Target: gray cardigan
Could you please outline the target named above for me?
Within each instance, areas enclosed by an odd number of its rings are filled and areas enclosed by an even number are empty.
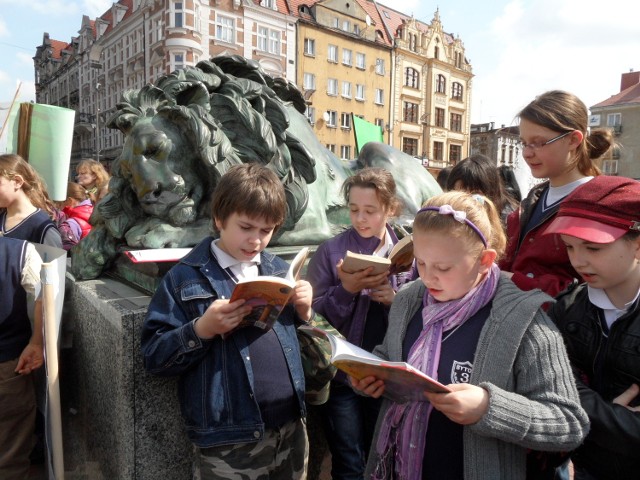
[[[490,314],[481,332],[476,350],[470,383],[485,388],[490,394],[489,410],[477,424],[464,427],[464,480],[479,480],[524,479],[526,475],[526,449],[545,451],[570,451],[580,445],[589,428],[589,420],[581,406],[562,337],[553,323],[540,308],[543,303],[553,300],[539,290],[524,292],[503,275],[499,281]],[[389,316],[389,325],[384,343],[376,348],[374,353],[390,361],[401,361],[403,340],[411,318],[420,307],[426,289],[419,278],[399,291],[392,305]],[[370,478],[378,459],[375,449],[381,422],[391,402],[385,398],[379,415],[365,477]]]

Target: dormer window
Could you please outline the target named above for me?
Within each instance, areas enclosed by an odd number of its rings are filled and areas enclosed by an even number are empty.
[[[261,6],[268,8],[272,10],[277,10],[276,0],[261,0]]]

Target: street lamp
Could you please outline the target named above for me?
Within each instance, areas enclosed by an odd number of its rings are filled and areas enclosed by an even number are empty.
[[[95,94],[96,122],[95,141],[96,159],[99,163],[100,159],[100,144],[99,140],[100,122],[99,117],[100,113],[99,102],[99,91],[101,87],[101,83],[97,82],[95,86]]]

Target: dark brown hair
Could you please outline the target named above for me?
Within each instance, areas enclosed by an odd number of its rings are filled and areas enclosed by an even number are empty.
[[[380,203],[385,210],[391,212],[391,216],[396,215],[400,207],[400,202],[396,196],[396,183],[391,173],[386,169],[374,167],[368,167],[355,172],[355,174],[347,178],[342,185],[342,190],[345,201],[349,203],[349,195],[351,188],[355,187],[366,188],[371,188],[376,191],[376,195]]]
[[[488,157],[480,154],[475,154],[459,162],[452,168],[447,180],[447,190],[451,191],[456,189],[456,183],[460,181],[460,189],[472,193],[479,193],[489,198],[494,204],[500,213],[507,206],[511,206],[513,210],[518,204],[507,195],[497,167]]]
[[[55,215],[55,208],[48,194],[45,183],[36,170],[20,156],[16,154],[4,154],[0,156],[0,175],[12,180],[18,174],[23,180],[22,188],[32,205],[45,211],[53,218]]]
[[[287,207],[287,203],[283,184],[274,172],[267,167],[254,163],[234,165],[222,176],[212,195],[211,212],[214,228],[216,219],[223,223],[234,213],[244,214],[252,218],[263,218],[266,222],[273,223],[276,231],[284,223]]]
[[[559,133],[559,134],[576,130],[583,134],[584,140],[577,149],[573,165],[584,175],[589,176],[596,176],[602,174],[593,161],[599,158],[613,146],[613,135],[610,129],[601,128],[588,131],[588,111],[586,106],[579,98],[572,94],[564,91],[554,90],[545,93],[537,97],[518,113],[518,118],[526,120]]]

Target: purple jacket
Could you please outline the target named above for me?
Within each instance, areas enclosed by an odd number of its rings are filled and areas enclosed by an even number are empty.
[[[372,254],[381,241],[375,237],[365,239],[351,228],[320,245],[310,261],[307,272],[307,279],[313,287],[313,309],[325,318],[353,344],[361,346],[370,299],[369,295],[361,292],[353,294],[344,289],[337,274],[336,264],[343,258],[347,250],[357,253]],[[387,229],[394,244],[399,240],[388,224]],[[396,289],[396,278],[392,277],[392,286]]]

